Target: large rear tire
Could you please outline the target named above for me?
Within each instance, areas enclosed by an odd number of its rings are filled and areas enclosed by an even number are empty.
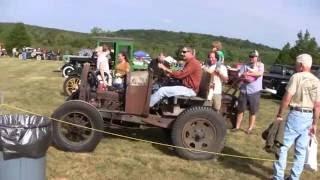
[[[220,153],[224,146],[224,141],[226,133],[226,126],[223,117],[219,114],[209,107],[193,107],[186,110],[180,115],[178,117],[174,123],[172,128],[172,132],[171,136],[173,145],[181,147],[199,150]],[[213,158],[215,154],[176,148],[176,152],[180,157],[191,160],[205,160]]]
[[[103,136],[101,132],[94,131],[93,129],[103,130],[103,120],[100,114],[96,108],[89,104],[83,101],[76,100],[72,100],[66,102],[57,109],[56,109],[52,115],[52,118],[58,119],[65,122],[60,122],[53,120],[53,142],[55,146],[59,149],[66,151],[81,152],[88,152],[93,151],[100,141]],[[88,127],[86,128],[79,127],[64,123],[66,122]],[[92,129],[86,129],[91,127]]]

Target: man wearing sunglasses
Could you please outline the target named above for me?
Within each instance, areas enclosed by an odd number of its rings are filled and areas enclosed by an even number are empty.
[[[184,47],[181,52],[182,57],[183,55],[183,59],[185,62],[185,64],[183,69],[179,71],[173,71],[162,64],[159,64],[159,68],[164,70],[171,77],[178,79],[182,81],[182,85],[170,86],[166,86],[162,87],[157,91],[153,94],[151,96],[150,103],[150,107],[152,107],[162,99],[162,98],[167,97],[171,97],[180,95],[192,97],[190,96],[196,96],[199,90],[199,87],[202,73],[200,61],[195,58],[193,49],[189,47]]]
[[[240,94],[238,100],[238,110],[236,128],[232,131],[236,131],[240,129],[241,124],[245,110],[248,108],[249,112],[249,126],[246,132],[247,134],[251,133],[255,125],[256,115],[259,109],[260,96],[260,92],[262,89],[262,81],[264,70],[264,64],[258,60],[259,54],[257,50],[253,50],[255,51],[250,52],[249,57],[250,61],[248,64],[244,64],[240,69],[239,76],[245,80],[240,87]]]

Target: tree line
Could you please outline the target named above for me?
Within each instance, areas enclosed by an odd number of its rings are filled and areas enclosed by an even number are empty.
[[[319,48],[315,40],[307,30],[305,33],[298,32],[298,39],[292,48],[288,42],[281,50],[264,45],[255,43],[245,40],[195,33],[177,32],[158,30],[131,30],[107,31],[98,27],[93,27],[90,33],[84,33],[34,26],[26,25],[22,23],[0,23],[0,42],[4,43],[9,52],[13,47],[20,48],[27,46],[37,47],[63,51],[67,53],[75,53],[81,48],[94,48],[96,44],[94,36],[123,37],[129,37],[134,39],[134,50],[143,50],[147,52],[153,57],[157,56],[161,51],[174,57],[178,56],[177,52],[178,48],[187,45],[196,49],[197,57],[202,60],[206,60],[207,54],[211,48],[212,41],[220,41],[224,45],[222,50],[225,54],[226,62],[239,62],[247,60],[249,51],[256,49],[260,52],[263,61],[267,64],[277,63],[290,64],[294,63],[295,57],[298,53],[305,52],[310,53],[315,59],[319,60]]]
[[[297,38],[298,38],[293,46],[291,46],[289,42],[283,47],[279,53],[275,62],[281,64],[291,64],[291,65],[295,64],[295,60],[298,55],[302,53],[306,53],[310,54],[313,58],[313,63],[316,64],[320,64],[320,48],[317,43],[315,38],[311,36],[307,29],[304,33],[301,31],[297,34]]]

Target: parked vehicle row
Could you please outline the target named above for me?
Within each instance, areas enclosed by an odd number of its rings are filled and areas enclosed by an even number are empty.
[[[19,51],[18,51],[16,55],[17,55],[19,59],[28,59],[45,60],[60,60],[60,56],[59,53],[55,53],[54,51],[48,51],[44,52],[34,48],[29,47],[25,47],[23,50]]]
[[[277,98],[282,98],[285,92],[285,88],[287,85],[291,76],[295,73],[295,68],[294,66],[278,64],[273,64],[270,68],[269,72],[266,72],[263,77],[263,92],[268,93],[270,93]],[[313,65],[311,70],[319,79],[320,77],[320,66],[318,65]]]

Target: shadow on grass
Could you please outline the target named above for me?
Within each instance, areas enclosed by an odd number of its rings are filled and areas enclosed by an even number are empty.
[[[234,157],[221,156],[218,160],[220,164],[224,166],[225,168],[229,168],[235,170],[235,171],[244,173],[250,175],[255,176],[260,179],[269,179],[272,174],[272,168],[268,167],[266,167],[260,163],[262,161],[258,161],[249,159],[242,159]],[[234,155],[239,156],[248,156],[248,155],[241,153],[230,147],[224,147],[222,153]]]
[[[171,143],[170,130],[159,128],[138,129],[127,129],[123,128],[125,129],[106,129],[107,132],[109,132],[121,135],[128,136],[134,138],[141,139],[154,142],[171,145]],[[166,146],[156,144],[152,144],[152,146],[159,150],[163,153],[167,155],[173,156],[177,156],[176,155],[173,148]],[[106,133],[105,137],[110,138],[122,138],[117,136],[111,135],[107,135]],[[131,140],[134,141],[136,140]]]
[[[261,161],[252,160],[248,159],[241,159],[233,157],[221,156],[217,159],[219,163],[226,168],[232,169],[238,172],[244,173],[249,175],[254,176],[260,179],[269,179],[272,174],[271,162],[269,168],[261,164]],[[111,129],[106,130],[110,132],[127,136],[145,140],[161,143],[167,144],[171,144],[171,139],[169,133],[165,129],[157,128],[151,128],[147,129],[129,129],[131,130],[125,129],[117,129],[119,130]],[[154,147],[159,150],[163,153],[170,156],[177,156],[173,148],[170,147],[153,144],[153,148]],[[234,155],[239,156],[243,156],[247,157],[249,155],[241,153],[234,149],[227,146],[223,149],[222,153]],[[105,135],[109,138],[120,138],[115,136],[111,135]]]
[[[64,93],[66,92],[60,91],[60,95],[64,97],[66,97],[68,96]]]
[[[220,165],[227,169],[231,169],[235,171],[250,175],[250,176],[254,176],[260,179],[269,179],[272,173],[271,165],[267,167],[261,164],[261,161],[252,160],[248,159],[241,159],[236,157],[218,156],[218,161]],[[124,136],[128,136],[134,138],[141,139],[154,142],[166,144],[171,144],[171,139],[169,133],[165,129],[157,128],[150,128],[146,129],[104,129],[108,132]],[[168,156],[177,156],[173,148],[156,144],[152,144],[152,146]],[[248,155],[239,152],[231,147],[225,146],[222,153],[227,154],[239,156],[243,156],[247,157]],[[114,135],[105,134],[104,137],[109,138],[117,139],[119,138],[123,139],[123,137],[114,136]],[[136,141],[135,139],[130,141]]]
[[[278,106],[281,102],[281,99],[273,99],[272,102],[278,104]]]
[[[261,98],[266,99],[275,99],[275,97],[270,94],[265,93],[261,93]]]
[[[282,99],[282,97],[276,97],[273,95],[261,93],[261,98],[269,100],[271,100],[273,103],[280,104],[280,103]]]

